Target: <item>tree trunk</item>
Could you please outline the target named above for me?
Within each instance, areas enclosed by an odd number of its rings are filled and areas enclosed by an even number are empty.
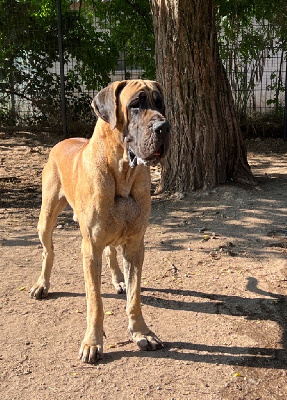
[[[246,151],[236,113],[229,83],[219,55],[215,23],[215,9],[214,0],[150,0],[155,33],[157,78],[163,87],[168,118],[172,128],[170,150],[163,169],[161,184],[161,189],[171,191],[183,191],[211,187],[231,180],[255,184],[254,179],[247,161]]]

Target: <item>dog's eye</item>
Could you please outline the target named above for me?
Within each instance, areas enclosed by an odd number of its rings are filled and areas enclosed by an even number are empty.
[[[139,108],[140,102],[139,103],[139,98],[138,98],[134,100],[130,103],[129,107],[132,108]]]

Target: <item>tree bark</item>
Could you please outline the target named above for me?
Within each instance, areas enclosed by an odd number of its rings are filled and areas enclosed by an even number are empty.
[[[254,184],[255,180],[248,164],[245,147],[235,109],[230,86],[219,53],[215,23],[215,7],[214,0],[150,0],[151,9],[153,17],[156,47],[157,80],[163,85],[168,118],[172,128],[170,150],[167,158],[164,164],[160,188],[169,191],[182,191],[213,187],[218,184],[225,183],[229,180]]]

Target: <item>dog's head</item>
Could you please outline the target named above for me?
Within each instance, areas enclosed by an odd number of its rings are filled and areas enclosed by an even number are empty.
[[[166,155],[169,146],[170,126],[165,116],[165,108],[161,86],[157,82],[146,80],[131,80],[129,81],[114,82],[97,94],[92,103],[92,106],[99,117],[110,124],[111,129],[118,129],[123,135],[123,140],[126,144],[130,165],[135,166],[139,164],[154,165],[162,158]]]

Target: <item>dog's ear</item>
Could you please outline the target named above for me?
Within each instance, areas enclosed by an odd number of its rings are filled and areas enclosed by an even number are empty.
[[[91,104],[94,110],[98,117],[99,117],[110,124],[112,130],[116,128],[117,122],[118,97],[121,91],[127,83],[127,81],[118,81],[110,84],[110,85],[103,89],[96,95]]]

